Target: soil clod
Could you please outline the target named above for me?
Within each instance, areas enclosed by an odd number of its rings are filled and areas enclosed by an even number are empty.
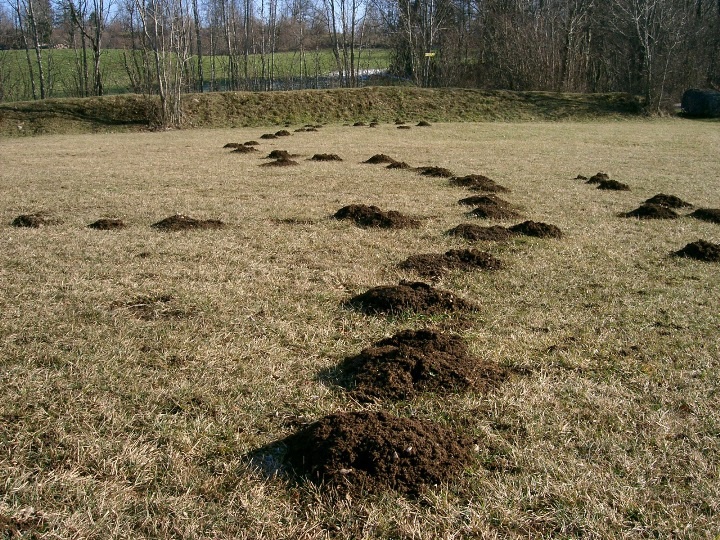
[[[443,254],[419,254],[411,256],[398,265],[401,269],[412,270],[425,277],[439,277],[451,270],[463,270],[467,271],[478,270],[495,270],[502,267],[501,261],[496,258],[489,253],[473,249],[466,249],[462,250],[450,250]]]
[[[493,180],[484,175],[473,174],[462,177],[452,177],[449,181],[451,185],[470,188],[473,191],[496,192],[509,192],[510,190],[498,184]]]
[[[663,194],[657,194],[650,198],[645,201],[645,204],[654,204],[667,207],[676,209],[683,208],[689,208],[693,206],[693,205],[683,200],[676,196]]]
[[[239,143],[227,143],[222,147],[225,148],[237,148],[243,144]]]
[[[450,178],[454,176],[452,172],[445,168],[434,166],[429,166],[427,167],[420,167],[416,169],[419,173],[424,176],[446,178]]]
[[[266,157],[269,159],[290,159],[298,156],[294,154],[290,154],[287,150],[272,150]]]
[[[485,205],[502,207],[503,208],[512,208],[511,203],[501,198],[494,195],[476,195],[470,197],[464,198],[458,201],[458,204],[470,206],[481,206]]]
[[[505,227],[499,226],[482,227],[478,225],[466,223],[459,225],[453,229],[449,230],[448,234],[452,236],[458,236],[473,241],[504,241],[509,239],[516,234]]]
[[[476,305],[459,297],[447,291],[437,289],[427,284],[420,282],[401,281],[398,286],[378,286],[352,298],[348,303],[368,314],[398,314],[407,311],[426,314],[437,314],[461,311],[472,311],[477,309]]]
[[[116,230],[120,229],[125,228],[125,223],[121,219],[113,218],[104,218],[96,221],[88,225],[88,228],[99,230]]]
[[[641,219],[674,219],[680,216],[670,208],[655,204],[644,204],[636,209],[629,212],[620,214],[621,217],[633,217]]]
[[[287,130],[280,130],[275,133],[275,135],[278,137],[284,137],[291,136],[291,133]]]
[[[385,168],[390,169],[410,169],[410,165],[405,162],[396,161],[391,163]]]
[[[299,474],[314,482],[325,484],[341,492],[359,494],[363,492],[375,493],[392,490],[416,496],[429,488],[448,481],[471,460],[473,446],[472,442],[441,426],[422,420],[396,417],[384,411],[372,412],[337,413],[327,416],[283,440],[286,450],[285,461]]]
[[[367,160],[362,163],[369,164],[381,164],[388,163],[390,164],[398,162],[395,159],[385,154],[375,154]]]
[[[417,127],[431,127],[431,124],[428,122],[423,120],[419,122],[418,121]]]
[[[262,139],[275,139],[279,137],[275,134],[270,133],[268,134],[264,134],[259,137]]]
[[[375,206],[369,206],[362,204],[354,204],[343,207],[336,212],[333,217],[339,220],[351,220],[361,227],[396,228],[417,228],[420,224],[419,220],[404,215],[396,211],[384,211]]]
[[[587,180],[586,183],[589,184],[598,184],[604,180],[608,180],[610,179],[608,174],[602,172],[598,172]]]
[[[197,230],[198,229],[218,229],[224,227],[225,224],[221,221],[212,219],[206,220],[201,220],[183,215],[178,214],[168,217],[151,225],[154,228],[165,231]]]
[[[282,157],[267,163],[261,164],[261,166],[270,167],[279,167],[294,166],[299,165],[299,163],[291,159],[284,157]]]
[[[41,212],[40,213],[30,214],[23,214],[16,217],[10,224],[15,227],[36,228],[39,228],[43,226],[49,225],[54,223],[54,220],[50,219],[49,216]]]
[[[250,146],[240,145],[233,150],[232,153],[251,153],[259,151],[253,146]]]
[[[720,262],[720,244],[713,243],[703,240],[698,240],[698,241],[690,243],[680,250],[674,253],[675,256],[691,258],[698,260],[710,262]]]
[[[630,187],[628,185],[615,180],[602,180],[597,184],[597,189],[604,190],[626,191],[630,191]]]
[[[519,224],[509,227],[509,230],[515,233],[541,238],[562,238],[562,231],[555,225],[540,222],[526,221]]]
[[[700,208],[688,215],[694,218],[718,224],[720,224],[720,208]]]
[[[483,219],[492,219],[511,220],[520,219],[524,216],[514,210],[493,204],[483,204],[485,205],[480,205],[467,214],[471,216]]]
[[[366,126],[365,122],[359,121],[353,124],[354,127],[362,127]]]
[[[242,144],[245,146],[258,146],[260,143],[257,141],[252,140],[248,141],[246,141],[246,142]]]
[[[310,160],[317,161],[343,161],[341,157],[336,154],[327,154],[323,153],[321,154],[316,154],[311,157]]]

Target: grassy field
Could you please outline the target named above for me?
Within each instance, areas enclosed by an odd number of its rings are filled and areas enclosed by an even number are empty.
[[[48,97],[66,97],[78,95],[76,67],[81,51],[67,50],[43,50],[44,68],[48,86]],[[31,99],[32,95],[25,50],[0,51],[0,101],[10,102]],[[127,70],[126,61],[132,66],[132,52],[121,49],[107,49],[102,52],[101,65],[105,94],[122,94],[132,92],[132,86]],[[312,78],[316,76],[325,76],[337,70],[335,59],[330,49],[305,52],[305,76]],[[275,55],[274,71],[276,79],[299,78],[301,74],[301,56],[299,52],[282,52]],[[215,75],[214,82],[220,90],[227,88],[229,56],[217,56],[213,59],[204,55],[203,66],[205,81],[209,86],[212,81],[213,66]],[[367,49],[360,52],[359,64],[361,69],[386,69],[390,61],[390,51],[386,49]],[[249,73],[251,77],[259,77],[262,72],[262,57],[258,54],[250,56]],[[192,69],[196,68],[197,60],[192,59]],[[87,61],[92,62],[91,50]],[[269,55],[266,60],[269,64]]]
[[[697,238],[720,242],[719,226],[691,219],[645,221],[617,217],[656,193],[674,194],[701,207],[720,207],[717,123],[668,120],[549,123],[450,123],[402,131],[387,123],[375,129],[329,125],[318,131],[261,143],[259,154],[238,155],[221,148],[226,143],[257,139],[269,129],[251,128],[62,136],[0,140],[0,349],[0,450],[0,526],[5,538],[644,538],[715,539],[720,531],[720,398],[717,387],[720,354],[718,265],[668,256]],[[400,416],[433,421],[478,441],[479,452],[462,474],[416,498],[393,493],[344,498],[283,474],[267,475],[251,454],[329,413],[381,408]],[[561,240],[520,239],[479,245],[506,263],[500,272],[450,273],[435,284],[481,305],[479,311],[461,316],[368,316],[342,306],[350,297],[371,287],[418,277],[395,266],[409,255],[466,247],[470,243],[443,234],[467,219],[457,200],[470,194],[444,180],[359,163],[380,151],[415,165],[439,165],[461,174],[482,173],[513,190],[505,196],[530,219],[555,224],[565,233]],[[399,403],[361,405],[318,375],[379,339],[403,329],[429,328],[462,335],[476,356],[525,373],[486,393],[427,395]],[[423,218],[419,230],[365,230],[327,217],[350,202],[372,204]],[[149,226],[174,212],[226,221],[223,230],[163,233]],[[632,192],[602,192],[573,178],[602,171],[631,186]],[[44,211],[58,222],[39,229],[18,229],[8,225],[17,214]],[[299,166],[279,169],[259,166],[271,148],[300,153]],[[93,231],[85,225],[101,217],[121,217],[129,226],[121,231]],[[340,154],[344,162],[318,163],[304,159],[320,151]]]

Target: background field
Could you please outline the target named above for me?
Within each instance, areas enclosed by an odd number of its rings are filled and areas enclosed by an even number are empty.
[[[262,144],[260,155],[236,155],[222,149],[224,143],[256,139],[269,129],[254,128],[44,137],[0,140],[0,335],[3,358],[0,362],[0,528],[29,536],[73,538],[429,538],[715,538],[720,530],[720,397],[716,388],[720,355],[718,266],[667,256],[697,238],[720,242],[719,226],[690,219],[648,222],[616,217],[658,192],[674,194],[701,207],[720,207],[720,133],[717,124],[674,120],[440,125],[402,132],[387,124],[373,130],[336,125]],[[478,357],[527,370],[526,374],[485,395],[427,396],[388,407],[393,413],[437,422],[475,439],[481,450],[463,475],[415,500],[391,493],[348,500],[279,474],[269,476],[248,454],[331,412],[367,409],[318,375],[376,340],[406,328],[428,327],[461,334]],[[480,304],[480,311],[463,317],[368,317],[341,306],[352,294],[414,276],[394,267],[409,255],[469,245],[442,233],[466,219],[456,201],[470,193],[439,180],[358,163],[380,151],[415,165],[440,165],[461,174],[483,173],[513,190],[507,197],[531,219],[557,224],[566,234],[563,240],[516,239],[505,244],[480,244],[508,264],[496,273],[452,273],[436,284]],[[368,231],[327,217],[350,202],[372,204],[425,218],[420,230]],[[227,221],[223,231],[162,234],[148,225],[175,212]],[[338,152],[345,162],[322,164],[301,159],[298,168],[260,168],[260,156],[276,147],[305,155]],[[632,187],[631,193],[601,192],[572,178],[603,171]],[[36,230],[8,226],[19,213],[47,211],[60,223]],[[98,218],[115,216],[130,224],[120,232],[95,232],[84,226]],[[143,319],[131,306],[150,304]]]

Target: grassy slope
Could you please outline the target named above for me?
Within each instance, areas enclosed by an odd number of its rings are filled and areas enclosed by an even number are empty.
[[[466,89],[426,89],[402,87],[370,87],[358,89],[314,90],[286,92],[249,93],[245,92],[194,94],[184,96],[185,123],[189,127],[238,127],[310,122],[330,123],[377,119],[382,121],[427,119],[433,121],[520,121],[574,119],[578,120],[639,114],[640,107],[634,97],[618,94],[562,94],[538,92],[485,91]],[[135,95],[81,99],[61,99],[0,105],[0,135],[7,136],[135,130],[149,128],[151,121],[154,100]]]

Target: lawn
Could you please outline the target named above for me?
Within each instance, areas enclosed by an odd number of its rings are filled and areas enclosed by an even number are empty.
[[[113,538],[716,538],[720,527],[720,399],[717,388],[720,354],[718,264],[669,255],[697,239],[720,243],[720,226],[686,216],[667,221],[618,217],[657,193],[673,194],[699,207],[719,208],[720,134],[715,123],[657,119],[589,122],[442,123],[400,131],[387,122],[374,129],[336,124],[270,141],[259,138],[278,127],[49,136],[0,140],[0,349],[0,442],[0,525],[10,537]],[[471,458],[437,485],[410,494],[393,491],[343,493],[289,473],[280,441],[325,416],[341,412],[379,411],[443,427],[471,442]],[[342,360],[401,330],[427,328],[462,339],[478,360],[512,371],[510,378],[488,389],[422,393],[403,400],[359,401],[332,376]],[[476,304],[477,310],[457,313],[372,315],[346,304],[353,295],[403,279],[424,281]],[[512,191],[497,194],[514,205],[524,218],[498,221],[467,217],[457,200],[474,194],[446,180],[360,162],[380,152],[414,166],[435,165],[461,175],[484,174]],[[499,271],[456,271],[431,280],[396,266],[411,255],[470,248],[488,251],[503,263]],[[461,223],[512,225],[526,218],[558,226],[562,239],[519,236],[503,242],[470,242],[444,233]],[[344,205],[362,203],[420,218],[418,229],[365,229],[329,217]],[[225,228],[163,233],[150,225],[174,213],[224,221]],[[602,171],[631,187],[629,192],[598,190],[575,177]],[[260,167],[273,148],[294,152],[297,167]],[[11,227],[15,216],[44,211],[52,222],[37,229]],[[94,231],[86,225],[102,217],[123,219],[127,227],[117,231]],[[258,153],[238,154],[222,146],[253,139],[260,142]],[[343,162],[317,162],[306,159],[319,152],[339,154]]]

